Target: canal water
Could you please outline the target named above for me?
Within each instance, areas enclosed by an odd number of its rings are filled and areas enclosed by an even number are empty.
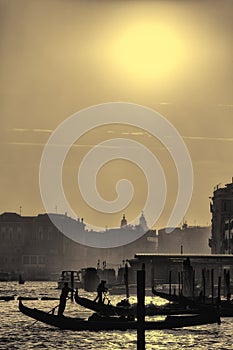
[[[1,317],[0,326],[0,349],[19,349],[23,350],[38,349],[61,349],[66,350],[70,349],[101,350],[136,350],[136,331],[130,331],[125,332],[119,331],[84,332],[66,331],[59,330],[34,321],[19,312],[17,299],[10,301],[0,301],[0,313]],[[146,350],[178,350],[182,349],[207,350],[233,350],[232,334],[233,328],[233,318],[222,318],[222,323],[220,326],[216,324],[212,325],[189,327],[176,330],[146,331]],[[54,297],[59,297],[60,291],[56,289],[57,285],[55,282],[27,282],[23,285],[13,282],[0,282],[0,296],[7,295],[15,295],[15,299],[19,296],[41,297],[45,296]],[[73,317],[77,316],[86,317],[90,316],[92,312],[84,309],[73,302],[68,301],[65,314]],[[24,304],[30,307],[35,307],[45,311],[49,311],[58,304],[57,300],[51,301],[34,300],[36,301],[24,301]],[[145,298],[147,303],[154,302],[158,304],[163,303],[162,299],[153,296]],[[111,300],[113,304],[125,297],[123,296],[112,296]],[[84,295],[93,299],[96,293],[86,293],[80,290],[80,295]],[[135,295],[130,301],[136,302]]]

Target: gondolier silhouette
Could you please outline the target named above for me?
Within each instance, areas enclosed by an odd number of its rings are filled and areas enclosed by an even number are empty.
[[[105,286],[106,282],[105,280],[101,280],[101,281],[97,288],[97,295],[95,299],[94,300],[94,301],[98,301],[98,303],[103,303],[104,299],[103,301],[103,294],[107,292],[108,290],[109,289]]]
[[[73,291],[72,290],[72,289],[68,287],[68,283],[66,282],[65,282],[63,287],[62,290],[60,297],[60,302],[59,306],[58,313],[59,316],[63,316],[63,312],[64,312],[66,306],[66,302],[69,292]]]

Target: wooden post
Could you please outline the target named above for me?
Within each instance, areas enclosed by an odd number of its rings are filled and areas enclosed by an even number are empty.
[[[145,270],[140,270],[138,271],[137,272],[137,350],[145,350]]]
[[[72,288],[71,295],[71,300],[73,303],[74,297],[74,271],[71,271],[71,290]]]
[[[212,300],[212,304],[214,304],[214,269],[211,269],[211,292]]]
[[[193,270],[193,274],[192,287],[192,297],[194,301],[195,298],[195,270]]]
[[[202,269],[202,275],[203,289],[203,303],[205,303],[206,295],[206,288],[205,273],[205,269]]]
[[[180,297],[181,293],[181,285],[180,287],[181,283],[180,272],[178,272],[178,294]]]
[[[227,292],[226,291],[227,287],[226,286],[226,272],[227,272],[225,268],[223,271],[223,286],[224,290],[223,295],[226,296]]]
[[[227,296],[226,294],[227,298],[227,301],[230,301],[231,297],[231,293],[230,282],[230,270],[228,270],[226,276],[226,284]]]
[[[181,293],[179,294],[183,295],[184,280],[184,275],[182,270],[180,273],[181,279]]]
[[[219,276],[218,281],[218,306],[220,304],[221,300],[221,276]]]
[[[129,289],[128,274],[128,266],[126,262],[125,267],[125,271],[124,278],[125,282],[126,294],[126,299],[129,299]]]
[[[151,267],[151,288],[155,287],[154,286],[154,267]]]
[[[172,276],[172,271],[169,271],[169,294],[171,297],[171,290]]]

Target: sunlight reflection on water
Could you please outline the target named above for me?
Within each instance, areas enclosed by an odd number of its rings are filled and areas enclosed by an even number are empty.
[[[8,302],[0,301],[1,316],[0,331],[0,349],[23,349],[27,350],[34,349],[81,349],[90,350],[94,349],[99,350],[134,350],[137,348],[136,343],[136,332],[132,331],[123,332],[117,331],[103,332],[83,332],[63,331],[45,325],[39,322],[33,324],[33,320],[25,316],[18,311],[18,300]],[[217,350],[231,350],[233,347],[231,338],[233,322],[231,318],[224,318],[221,325],[211,325],[199,326],[174,330],[152,331],[146,332],[146,350],[175,350],[184,349]],[[59,297],[60,291],[56,289],[57,284],[54,282],[29,282],[24,285],[19,285],[15,282],[8,283],[0,283],[0,295],[5,295],[38,296],[36,297],[48,296]],[[67,302],[66,315],[75,316],[87,317],[93,313],[84,309],[75,303]],[[24,301],[25,305],[43,310],[48,311],[58,304],[58,300],[50,301],[38,301]],[[153,301],[159,304],[164,301],[156,297],[146,297],[147,303]],[[122,299],[125,296],[113,296],[111,299],[113,304]],[[95,293],[84,293],[88,297],[94,298]],[[135,296],[130,299],[133,302],[137,301]],[[83,295],[82,290],[79,295]]]

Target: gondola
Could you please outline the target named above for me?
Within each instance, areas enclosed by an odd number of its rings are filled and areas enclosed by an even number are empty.
[[[84,297],[80,297],[76,291],[75,295],[75,299],[76,303],[83,307],[104,315],[111,316],[124,316],[135,315],[137,309],[129,304],[129,306],[114,306],[110,304],[99,303]]]
[[[75,300],[77,304],[85,308],[89,309],[98,313],[105,316],[136,316],[137,312],[137,305],[135,304],[127,306],[114,306],[110,304],[98,303],[87,298],[78,296],[77,292],[75,295]],[[152,303],[145,305],[145,315],[148,316],[168,315],[187,314],[187,312],[191,314],[195,314],[203,312],[203,308],[196,307],[187,310],[183,305],[175,304],[171,304],[163,306],[157,306]],[[204,312],[207,312],[205,307]]]
[[[163,292],[156,291],[156,289],[152,287],[152,292],[153,294],[162,298],[168,301],[175,303],[174,306],[171,306],[171,315],[177,308],[177,312],[180,308],[181,311],[184,307],[184,306],[189,307],[191,313],[192,312],[204,312],[210,308],[215,306],[219,308],[219,312],[221,317],[233,317],[233,302],[231,301],[220,300],[220,302],[219,303],[217,299],[213,304],[212,298],[207,298],[206,297],[205,302],[201,302],[199,298],[193,299],[185,297],[181,295],[174,295]]]
[[[191,305],[189,304],[194,304],[194,302],[193,300],[182,295],[171,294],[163,292],[157,291],[153,286],[152,288],[152,294],[154,294],[154,295],[164,299],[168,301],[180,304],[184,306]]]
[[[24,314],[36,320],[46,324],[52,326],[65,330],[73,330],[78,331],[89,330],[87,331],[119,330],[123,331],[131,329],[136,330],[139,326],[138,322],[133,320],[122,317],[105,317],[94,314],[87,320],[80,318],[73,318],[64,316],[60,316],[47,313],[34,308],[25,307],[20,299],[19,304],[19,310]],[[143,324],[146,330],[157,330],[178,328],[208,324],[219,323],[219,316],[215,313],[207,313],[203,315],[171,316],[167,316],[165,320],[161,321],[147,321]]]
[[[10,296],[0,296],[0,301],[9,301],[14,300],[15,296],[16,295],[12,295]]]

